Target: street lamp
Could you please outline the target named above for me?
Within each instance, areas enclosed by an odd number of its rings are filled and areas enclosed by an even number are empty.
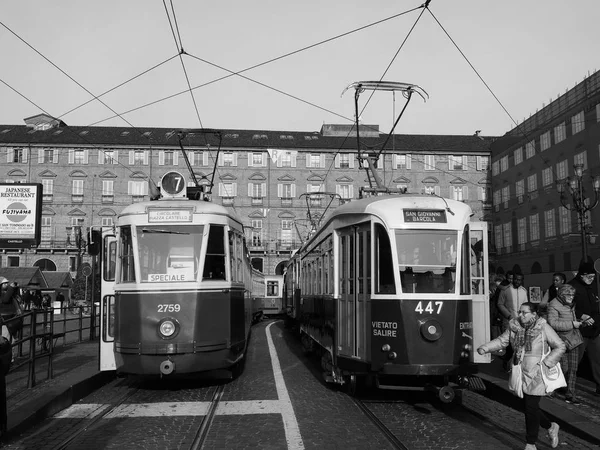
[[[582,257],[583,261],[587,262],[587,234],[588,226],[586,223],[587,213],[596,207],[599,201],[600,187],[600,176],[595,176],[592,181],[594,193],[594,200],[592,204],[585,195],[585,191],[583,185],[583,164],[577,164],[573,166],[575,171],[574,177],[567,177],[566,179],[557,181],[557,189],[560,194],[560,198],[562,206],[569,210],[576,210],[578,217],[581,234],[582,252]],[[567,191],[570,195],[571,205],[568,204]]]

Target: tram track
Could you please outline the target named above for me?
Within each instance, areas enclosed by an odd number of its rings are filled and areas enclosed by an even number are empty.
[[[215,417],[217,408],[221,400],[226,385],[216,385],[211,401],[211,403],[199,429],[190,447],[190,450],[196,450],[201,449],[207,437]]]
[[[363,401],[357,398],[352,398],[354,403],[369,420],[373,425],[375,425],[393,447],[394,449],[405,450],[410,450],[403,442],[399,440],[391,430],[373,413]]]
[[[123,405],[130,399],[140,390],[139,386],[135,386],[129,388],[124,394],[119,395],[108,404],[103,407],[102,410],[84,422],[78,429],[72,430],[70,435],[58,444],[52,447],[52,450],[66,450],[71,448],[76,449],[83,448],[79,445],[76,444],[78,440],[94,430],[101,425],[104,418]]]

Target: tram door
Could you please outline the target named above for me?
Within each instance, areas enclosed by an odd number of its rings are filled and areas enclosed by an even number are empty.
[[[489,354],[483,355],[479,355],[476,350],[480,346],[490,340],[489,293],[489,270],[488,257],[487,222],[471,222],[470,227],[469,236],[471,248],[471,283],[473,326],[473,355],[475,363],[487,363],[491,362],[491,357]]]
[[[343,229],[339,233],[340,243],[338,257],[338,262],[340,273],[340,290],[337,320],[338,340],[338,354],[362,359],[366,358],[366,326],[369,319],[367,315],[371,283],[371,236],[370,223],[354,226]]]
[[[111,233],[103,235],[103,243],[101,265],[101,290],[100,313],[100,371],[116,370],[116,366],[114,352],[114,321],[115,293],[114,286],[115,282],[117,253],[116,254],[117,241],[111,229]]]

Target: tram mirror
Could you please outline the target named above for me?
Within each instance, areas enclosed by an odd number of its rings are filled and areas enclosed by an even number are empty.
[[[88,232],[87,247],[87,251],[89,255],[95,256],[99,254],[100,252],[102,238],[101,231],[99,230],[90,229]]]

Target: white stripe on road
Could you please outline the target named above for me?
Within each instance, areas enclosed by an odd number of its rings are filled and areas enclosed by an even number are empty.
[[[105,415],[105,419],[117,418],[183,416],[205,416],[211,404],[210,402],[158,402],[154,403],[140,403],[121,405]],[[219,415],[243,415],[266,414],[282,414],[279,400],[260,400],[258,401],[230,401],[220,402],[216,414]],[[78,404],[70,407],[56,414],[53,418],[94,418],[110,407],[105,404]]]
[[[277,392],[280,403],[281,411],[285,430],[288,449],[297,450],[304,449],[303,442],[299,427],[293,408],[281,369],[276,350],[271,336],[270,329],[274,322],[271,322],[266,328],[266,335],[270,353]]]
[[[282,416],[288,449],[295,450],[303,450],[304,446],[299,427],[285,383],[278,357],[270,331],[271,323],[265,329],[276,387],[279,400],[229,401],[220,402],[216,411],[216,415],[245,415],[268,414],[281,414]],[[155,403],[138,403],[121,405],[108,413],[104,418],[150,417],[181,416],[205,416],[209,409],[211,402],[159,402]],[[56,414],[53,418],[62,419],[91,419],[101,414],[112,406],[105,404],[76,404]]]

